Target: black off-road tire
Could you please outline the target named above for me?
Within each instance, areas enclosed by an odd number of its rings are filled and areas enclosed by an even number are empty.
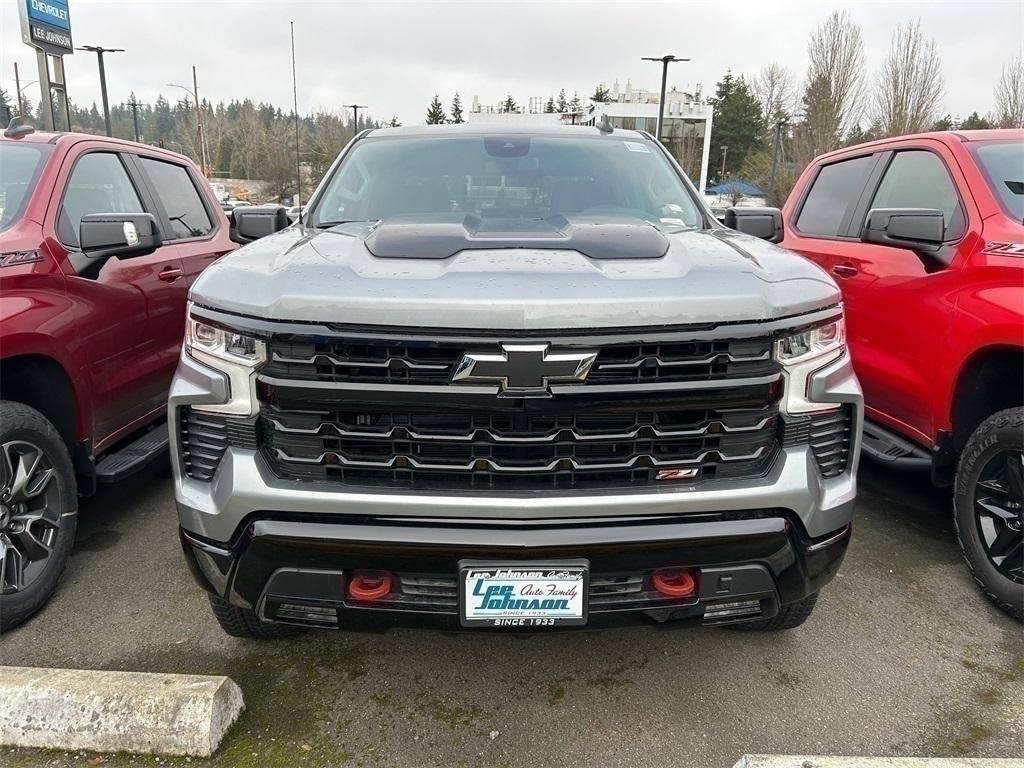
[[[303,628],[291,625],[262,622],[254,611],[232,605],[225,600],[212,594],[208,594],[209,600],[214,616],[224,632],[234,637],[253,639],[279,639],[293,637],[303,633]]]
[[[1020,621],[1024,621],[1024,585],[1015,583],[998,571],[986,552],[978,527],[975,506],[976,484],[988,461],[1004,450],[1024,450],[1024,408],[1018,407],[998,412],[982,422],[970,437],[960,458],[956,476],[954,499],[954,520],[959,543],[973,578],[987,598],[1002,610]]]
[[[56,484],[55,502],[58,506],[55,512],[60,522],[48,557],[37,578],[18,591],[0,595],[0,633],[7,631],[28,619],[45,605],[55,592],[73,546],[77,523],[77,491],[75,477],[67,446],[53,425],[38,411],[21,403],[12,401],[0,401],[0,447],[12,441],[27,441],[43,452],[54,470],[50,483]]]
[[[768,619],[727,626],[731,629],[745,631],[776,631],[793,629],[803,624],[811,614],[818,598],[818,593],[814,593],[800,601],[783,606],[775,616]]]

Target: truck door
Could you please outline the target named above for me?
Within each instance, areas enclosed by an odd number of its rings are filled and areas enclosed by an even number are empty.
[[[182,336],[184,322],[167,322],[186,301],[187,287],[182,264],[173,246],[163,246],[150,255],[127,259],[108,259],[95,275],[71,273],[66,286],[89,311],[79,325],[84,354],[89,357],[94,393],[94,447],[102,447],[105,440],[164,406],[170,379],[162,365],[160,352],[172,335]],[[129,172],[130,159],[120,152],[92,150],[87,145],[80,151],[68,155],[72,165],[64,185],[58,184],[55,228],[59,241],[70,254],[78,250],[78,234],[81,217],[90,213],[154,213],[153,206],[138,181]]]

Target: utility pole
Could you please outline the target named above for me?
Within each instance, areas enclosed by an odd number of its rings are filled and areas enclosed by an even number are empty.
[[[726,160],[727,156],[728,146],[726,145],[721,146],[722,156],[722,166],[721,170],[719,183],[723,183],[725,179]]]
[[[112,131],[105,74],[103,54],[111,52],[123,52],[125,49],[106,49],[101,46],[81,46],[76,49],[93,52],[97,54],[104,117],[106,134],[110,138],[112,135]]]
[[[293,105],[295,136],[296,185],[295,205],[301,212],[301,183],[302,179],[301,172],[299,139],[300,135],[299,130],[299,115],[297,107],[297,85],[295,51],[294,34],[294,22],[290,21],[291,52],[293,76]],[[304,217],[300,214],[299,221],[302,222]]]
[[[17,62],[14,62],[14,69],[16,88],[17,100],[18,114],[23,116],[24,112],[18,67]]]
[[[128,106],[132,109],[134,132],[134,139],[136,143],[140,141],[138,118],[138,108],[143,106],[134,99],[128,102]]]
[[[642,60],[649,61],[662,62],[663,69],[662,74],[658,116],[656,128],[656,137],[660,142],[662,138],[664,116],[664,111],[667,81],[667,73],[669,64],[673,62],[689,62],[690,58],[680,58],[673,55],[667,55],[660,57],[642,57]]]
[[[344,106],[353,109],[353,130],[354,134],[358,132],[358,109],[365,109],[368,107],[365,105],[351,104],[349,105],[342,105]]]
[[[193,89],[183,85],[171,83],[167,83],[167,87],[173,87],[181,89],[193,97],[194,116],[196,123],[196,133],[197,147],[200,158],[200,162],[203,173],[208,176],[206,143],[201,118],[201,114],[199,106],[197,82],[196,67],[192,66],[193,80]]]

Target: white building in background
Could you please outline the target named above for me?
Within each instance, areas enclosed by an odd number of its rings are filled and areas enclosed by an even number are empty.
[[[522,125],[526,127],[540,127],[544,125],[573,124],[593,125],[606,115],[615,128],[642,130],[655,136],[658,112],[659,92],[633,88],[629,80],[623,89],[617,79],[610,90],[610,101],[605,103],[582,99],[583,107],[578,114],[544,113],[547,98],[531,97],[514,112],[501,112],[503,99],[495,105],[483,105],[477,96],[473,97],[470,110],[463,115],[466,122],[472,124],[489,124]],[[672,88],[666,94],[662,141],[703,195],[706,188],[713,108],[702,99],[700,92],[692,94]]]

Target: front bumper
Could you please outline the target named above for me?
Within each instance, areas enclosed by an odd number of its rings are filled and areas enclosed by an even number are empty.
[[[339,523],[322,516],[259,519],[251,521],[235,542],[223,547],[183,530],[180,539],[195,580],[204,588],[236,605],[253,609],[264,620],[326,628],[428,623],[442,628],[459,628],[456,575],[459,561],[466,557],[496,561],[521,560],[552,562],[585,559],[590,567],[589,627],[685,621],[719,624],[770,618],[782,607],[820,590],[835,574],[845,553],[851,530],[847,525],[822,541],[809,540],[783,510],[757,510],[738,515],[651,517],[626,521],[584,520],[497,526],[480,521],[438,525],[432,521],[402,522],[387,520]],[[697,595],[683,600],[667,599],[648,589],[649,574],[655,569],[682,565],[699,570]],[[397,584],[389,598],[369,605],[346,593],[348,577],[354,569],[389,571]]]
[[[834,574],[845,551],[852,519],[863,411],[862,396],[847,354],[810,375],[808,392],[814,401],[842,403],[853,407],[852,442],[846,472],[824,479],[808,445],[784,446],[764,477],[647,490],[507,494],[427,493],[367,490],[339,491],[336,485],[279,478],[260,452],[229,446],[210,482],[185,476],[178,439],[171,440],[176,500],[186,555],[200,585],[238,605],[253,608],[269,619],[286,620],[276,616],[276,605],[316,603],[332,614],[335,609],[371,613],[344,601],[344,573],[354,568],[454,577],[459,558],[551,560],[586,557],[593,574],[637,574],[664,567],[698,567],[708,571],[701,590],[717,585],[722,575],[758,604],[762,619],[821,588]],[[169,416],[173,435],[177,433],[179,411],[186,405],[225,402],[228,384],[223,374],[183,355],[170,395]],[[643,615],[660,621],[686,618],[707,621],[706,606],[738,600],[742,594],[702,594],[696,604],[592,613],[591,626]],[[434,610],[429,617],[444,623],[458,618]],[[283,583],[303,594],[282,594],[275,595]],[[321,576],[281,576],[298,572]]]

